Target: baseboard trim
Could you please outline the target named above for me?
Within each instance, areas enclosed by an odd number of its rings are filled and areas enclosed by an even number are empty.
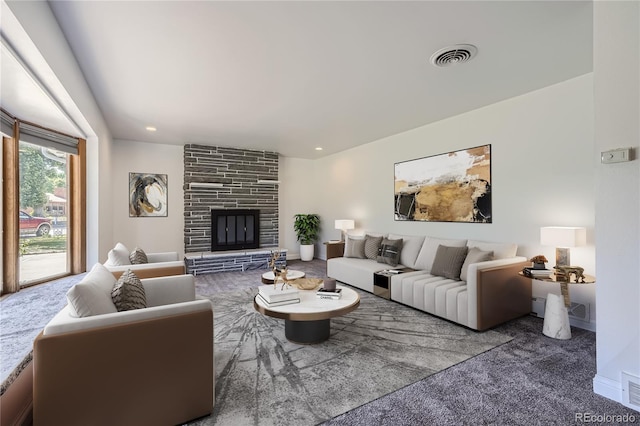
[[[621,382],[610,379],[596,374],[593,380],[593,389],[595,393],[609,399],[622,404],[622,386]]]

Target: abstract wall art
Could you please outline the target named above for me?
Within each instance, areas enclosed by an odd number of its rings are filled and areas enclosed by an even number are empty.
[[[394,220],[403,221],[453,222],[492,223],[491,182],[491,144],[471,148],[398,163],[394,164]]]
[[[166,174],[137,173],[129,172],[129,217],[168,217],[168,212],[167,200],[168,178]]]

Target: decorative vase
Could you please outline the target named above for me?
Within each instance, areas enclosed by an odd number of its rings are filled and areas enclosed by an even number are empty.
[[[314,254],[314,246],[313,244],[309,245],[302,245],[301,243],[300,248],[300,256],[302,261],[309,261],[313,260]]]

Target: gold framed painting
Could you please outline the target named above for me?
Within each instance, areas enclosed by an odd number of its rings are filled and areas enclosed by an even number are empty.
[[[394,163],[394,220],[401,221],[454,222],[492,223],[491,182],[491,144],[475,147],[398,163]]]

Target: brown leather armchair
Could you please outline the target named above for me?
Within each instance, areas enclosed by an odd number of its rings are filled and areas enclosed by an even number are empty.
[[[210,414],[214,404],[213,317],[211,301],[196,299],[192,275],[142,279],[147,295],[148,308],[79,318],[70,316],[69,305],[59,312],[34,341],[34,402],[33,415],[34,425],[175,425]]]

